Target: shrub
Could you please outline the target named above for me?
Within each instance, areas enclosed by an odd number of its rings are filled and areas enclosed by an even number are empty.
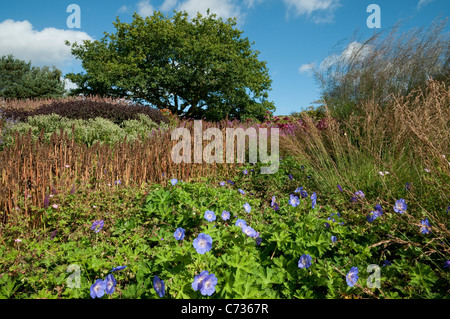
[[[15,133],[25,134],[30,130],[34,140],[37,140],[41,132],[44,132],[43,137],[46,142],[50,141],[52,134],[61,130],[67,133],[69,138],[74,137],[76,142],[85,144],[90,147],[97,142],[109,144],[111,145],[127,137],[127,140],[132,141],[138,138],[146,138],[152,130],[161,127],[154,123],[146,114],[137,114],[137,120],[126,120],[120,125],[116,124],[109,120],[99,117],[88,119],[88,120],[64,118],[57,114],[51,114],[49,115],[38,115],[29,117],[25,122],[20,122],[7,128],[3,134],[3,147],[10,145],[14,142]]]
[[[38,107],[31,109],[24,107],[19,108],[13,107],[5,107],[3,110],[3,117],[7,118],[11,118],[18,121],[25,121],[30,116],[56,114],[71,119],[79,119],[84,120],[93,119],[99,117],[109,120],[118,125],[122,124],[124,121],[132,119],[139,120],[139,114],[145,114],[154,122],[158,124],[168,124],[169,121],[159,110],[142,105],[128,103],[122,100],[117,100],[94,98],[89,98],[81,98],[60,100],[56,100],[43,104]]]

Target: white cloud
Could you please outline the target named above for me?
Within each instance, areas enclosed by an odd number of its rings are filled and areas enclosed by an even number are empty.
[[[70,89],[74,89],[78,88],[77,84],[74,83],[68,79],[61,78],[61,81],[64,81],[65,85],[65,90],[69,91]]]
[[[166,12],[173,11],[175,8],[178,2],[177,0],[164,0],[164,1],[160,8],[161,11]]]
[[[303,64],[299,67],[299,73],[303,74],[304,73],[311,75],[314,68],[316,68],[319,72],[323,72],[334,66],[336,64],[341,62],[343,63],[348,62],[352,59],[362,60],[370,54],[372,50],[372,46],[368,45],[364,45],[358,42],[354,41],[347,46],[341,53],[337,54],[334,53],[328,56],[321,61],[317,68],[316,63],[314,62]]]
[[[245,0],[243,1],[245,5],[249,8],[251,8],[263,2],[265,0]]]
[[[297,16],[302,15],[306,15],[308,18],[311,17],[315,23],[328,23],[333,21],[334,17],[334,13],[335,9],[339,6],[339,0],[282,0],[287,5],[289,13],[293,12]]]
[[[26,62],[31,61],[33,66],[39,66],[46,65],[61,68],[74,60],[74,56],[72,56],[70,47],[64,44],[66,39],[71,43],[77,42],[80,43],[84,40],[94,40],[87,33],[79,31],[58,29],[54,28],[46,28],[41,31],[34,30],[32,24],[28,21],[16,21],[9,19],[0,23],[0,56],[11,54],[18,59],[25,60]]]
[[[137,11],[139,15],[144,17],[151,16],[152,16],[155,10],[153,6],[151,5],[149,0],[142,0],[137,4],[138,8],[138,11]]]
[[[301,65],[299,69],[299,73],[304,73],[311,74],[314,67],[315,67],[315,63],[309,63]]]
[[[418,10],[419,9],[423,6],[427,5],[435,0],[420,0],[417,5]]]
[[[129,11],[129,9],[127,5],[124,5],[118,9],[118,12],[121,13],[125,13]]]

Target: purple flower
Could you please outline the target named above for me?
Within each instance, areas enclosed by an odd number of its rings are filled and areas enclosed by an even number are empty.
[[[247,175],[248,174],[248,170],[246,168],[243,172],[244,175]]]
[[[116,283],[116,280],[112,274],[110,274],[106,277],[105,281],[106,289],[105,287],[105,292],[108,294],[112,294],[114,291]]]
[[[381,215],[380,211],[376,210],[371,212],[370,212],[367,217],[367,220],[370,222],[372,222]]]
[[[411,188],[411,184],[410,183],[406,183],[405,186],[405,188],[408,192]]]
[[[128,266],[124,265],[126,266],[119,266],[112,269],[112,272],[119,271],[124,269]]]
[[[316,192],[314,192],[311,196],[312,204],[312,208],[314,209],[316,204],[317,198]]]
[[[171,178],[171,183],[172,185],[176,185],[178,183],[178,179],[174,179],[176,178],[172,179]]]
[[[288,176],[290,180],[293,180],[293,177],[290,173]]]
[[[275,211],[279,210],[279,207],[277,203],[274,203],[273,208]]]
[[[106,283],[103,280],[99,279],[90,287],[90,296],[95,299],[96,298],[100,298],[104,295],[106,287]]]
[[[217,219],[216,218],[215,212],[208,210],[207,210],[204,215],[204,218],[210,222],[211,222]]]
[[[232,185],[236,184],[232,181],[230,180],[226,181]]]
[[[365,194],[360,190],[356,192],[355,191],[354,195],[351,200],[353,202],[355,202],[359,199],[361,199],[365,197]]]
[[[245,193],[242,189],[238,189],[238,190],[241,194],[245,195]]]
[[[431,227],[429,222],[427,218],[426,219],[421,221],[421,224],[420,229],[421,233],[426,234],[430,233],[431,231]]]
[[[242,228],[245,226],[246,226],[246,224],[245,220],[241,219],[237,219],[235,225],[236,226],[238,226]]]
[[[337,186],[338,190],[342,192],[343,191],[341,186],[338,184]]]
[[[101,232],[99,231],[103,228],[104,224],[104,221],[102,220],[98,220],[100,221],[94,221],[91,227],[91,230],[95,230],[95,233]]]
[[[298,267],[302,269],[305,268],[305,269],[310,267],[311,266],[311,262],[312,258],[311,256],[307,254],[303,254],[300,258],[298,262]]]
[[[383,266],[388,266],[392,264],[391,261],[385,260]]]
[[[176,240],[183,240],[185,236],[185,229],[181,228],[177,228],[176,231],[175,231],[173,236],[174,236]]]
[[[447,260],[444,264],[444,268],[449,268],[450,266],[450,260]]]
[[[198,275],[194,276],[194,281],[191,285],[194,291],[200,290],[201,294],[211,296],[215,291],[215,287],[217,283],[217,279],[215,275],[213,274],[209,274],[207,270],[203,271]]]
[[[118,181],[115,181],[116,186],[117,184],[121,184],[121,180],[116,180]]]
[[[257,237],[256,240],[256,244],[259,245],[261,244],[262,240],[262,238],[261,237]]]
[[[214,274],[210,274],[206,276],[198,286],[202,295],[206,295],[210,296],[215,292],[215,288],[217,284],[218,281],[215,275]]]
[[[160,279],[156,274],[153,281],[153,285],[154,289],[158,295],[158,296],[162,298],[165,294],[165,288],[164,281]]]
[[[194,247],[199,254],[203,254],[211,250],[212,248],[212,240],[211,236],[208,235],[203,233],[199,233],[198,238],[194,239],[193,244]]]
[[[334,244],[337,240],[337,237],[335,236],[331,236],[331,240]]]
[[[221,183],[220,181],[220,186],[225,186],[226,183],[223,181]]]
[[[252,227],[248,226],[243,226],[242,229],[243,232],[250,237],[255,238],[257,234],[257,233]]]
[[[404,199],[400,199],[396,201],[394,208],[393,208],[395,212],[402,214],[406,211],[407,207],[407,205]]]
[[[289,204],[294,207],[298,206],[300,203],[300,201],[298,197],[293,194],[290,194]]]
[[[273,207],[275,203],[276,198],[274,195],[271,200],[271,207]]]
[[[358,274],[359,271],[357,267],[352,267],[348,273],[347,272],[346,279],[348,286],[353,287],[356,283],[359,277]]]
[[[243,206],[246,212],[249,213],[250,213],[251,209],[251,205],[250,207],[249,203],[245,203]]]
[[[222,219],[225,221],[229,219],[230,219],[230,212],[224,210],[221,215]]]
[[[195,291],[197,291],[199,289],[199,285],[201,288],[204,279],[209,275],[209,272],[205,270],[200,273],[200,274],[195,276],[194,279],[194,283],[193,281],[191,285],[193,289]]]
[[[380,211],[380,215],[382,215],[383,211],[382,206],[379,204],[378,204],[374,207],[379,213]]]

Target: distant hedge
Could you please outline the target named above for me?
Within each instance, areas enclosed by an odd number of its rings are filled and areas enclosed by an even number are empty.
[[[161,113],[158,109],[153,108],[139,104],[128,104],[125,102],[110,102],[107,100],[87,99],[65,100],[56,100],[53,102],[45,104],[33,109],[21,108],[4,108],[2,111],[2,116],[7,119],[23,122],[30,116],[56,114],[62,117],[70,119],[88,120],[100,117],[119,125],[128,120],[139,120],[139,114],[147,115],[152,121],[158,124],[169,124],[168,118]]]

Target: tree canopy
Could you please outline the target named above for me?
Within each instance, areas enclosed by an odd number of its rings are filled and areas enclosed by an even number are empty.
[[[236,18],[231,18],[225,21],[208,12],[206,16],[198,15],[190,20],[186,12],[175,12],[172,18],[163,16],[161,12],[155,11],[151,17],[142,17],[135,13],[131,23],[122,23],[118,17],[113,24],[116,29],[115,33],[107,34],[100,40],[71,44],[72,54],[81,60],[85,72],[76,74],[70,73],[65,76],[78,86],[71,94],[92,94],[106,96],[127,98],[136,102],[149,103],[161,109],[168,108],[174,114],[195,118],[205,117],[212,120],[219,120],[229,116],[233,118],[263,117],[266,111],[275,109],[273,103],[267,100],[271,82],[265,62],[258,59],[259,52],[250,48],[253,44],[246,38],[241,37],[243,32],[235,28]]]
[[[27,62],[17,59],[16,60],[12,54],[7,56],[3,56],[0,60],[0,97],[14,99],[37,98],[49,98],[60,97],[65,93],[64,86],[64,82],[61,80],[62,72],[54,67],[50,68],[46,66],[42,67],[32,67],[31,62],[25,63]]]

